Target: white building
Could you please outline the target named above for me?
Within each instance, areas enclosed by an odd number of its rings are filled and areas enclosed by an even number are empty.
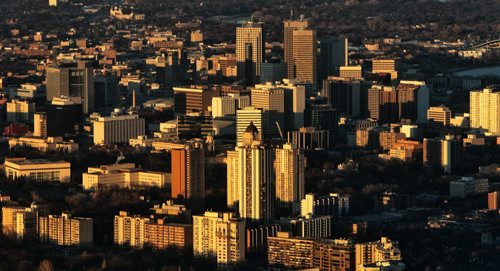
[[[99,117],[93,124],[94,144],[99,145],[113,144],[122,143],[128,143],[130,138],[137,138],[137,136],[145,134],[145,120],[141,118],[137,115],[123,115],[121,116]]]
[[[71,175],[71,166],[69,162],[63,161],[56,161],[52,162],[44,159],[37,159],[15,158],[6,158],[4,165],[5,174],[8,179],[13,180],[24,177],[34,181],[48,181],[69,182]]]
[[[110,187],[114,186],[122,188],[153,187],[158,187],[162,188],[166,186],[167,182],[169,182],[169,176],[167,173],[159,172],[147,172],[140,168],[136,168],[134,164],[130,163],[123,163],[125,164],[103,165],[99,167],[89,167],[87,173],[83,173],[83,189],[97,189],[103,187]]]
[[[234,264],[245,260],[245,224],[244,220],[236,218],[230,213],[220,213],[207,211],[204,215],[197,215],[193,216],[193,251],[194,257],[212,257],[216,258],[219,270],[229,268]]]

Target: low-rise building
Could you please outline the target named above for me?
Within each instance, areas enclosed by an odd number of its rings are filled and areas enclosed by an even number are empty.
[[[489,188],[489,184],[488,179],[484,178],[479,179],[472,177],[462,177],[460,180],[450,181],[449,185],[450,189],[450,196],[455,197],[465,197],[469,195],[477,194],[482,193],[487,193]]]
[[[363,243],[359,243],[355,245],[356,261],[356,271],[366,270],[364,268],[369,265],[390,261],[402,261],[401,253],[398,247],[398,243],[393,241],[386,237],[382,237],[380,240],[371,242]]]
[[[97,167],[89,167],[87,173],[83,173],[83,189],[97,189],[101,187],[110,187],[114,186],[124,188],[156,187],[164,188],[169,181],[169,176],[167,173],[159,172],[148,172],[136,167],[131,163],[123,163],[125,164],[104,165]]]
[[[44,152],[51,151],[62,151],[71,153],[79,151],[79,147],[78,143],[71,141],[65,141],[60,137],[49,137],[45,138],[33,137],[21,137],[19,138],[13,138],[9,139],[9,147],[13,148],[17,146],[25,146],[34,148]]]
[[[4,165],[5,174],[8,179],[13,180],[24,177],[34,181],[48,181],[69,182],[71,175],[71,163],[64,161],[50,161],[43,159],[10,158],[6,158]]]

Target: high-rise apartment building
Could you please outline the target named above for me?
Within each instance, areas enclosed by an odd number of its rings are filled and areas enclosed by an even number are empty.
[[[315,89],[317,85],[317,46],[316,31],[311,29],[301,28],[293,31],[293,51],[294,73],[294,79],[303,83],[307,83],[313,85]]]
[[[33,239],[36,237],[38,222],[39,211],[37,206],[32,204],[32,207],[8,206],[2,207],[2,231],[4,235],[16,237],[18,239]]]
[[[194,209],[199,210],[203,209],[205,197],[205,169],[203,144],[200,142],[195,141],[186,143],[182,148],[171,149],[171,156],[172,178],[171,187],[171,198],[184,201],[187,206]]]
[[[398,261],[402,260],[401,253],[398,247],[398,243],[387,238],[388,237],[383,237],[378,241],[363,243],[359,243],[355,245],[355,257],[356,271],[363,270],[365,265],[373,264],[390,261]]]
[[[236,28],[236,52],[237,70],[238,78],[244,81],[245,85],[252,85],[259,81],[258,80],[260,75],[260,67],[263,60],[265,50],[264,39],[264,34],[263,23],[248,22]]]
[[[123,143],[128,143],[130,138],[138,138],[136,137],[145,134],[145,119],[141,118],[137,115],[120,115],[122,116],[99,117],[93,124],[94,144],[99,145],[103,145]]]
[[[274,163],[276,196],[275,197],[280,206],[291,208],[293,214],[299,211],[300,201],[304,196],[305,174],[306,161],[303,153],[294,145],[288,143],[281,146],[283,147],[275,149],[275,159]]]
[[[470,92],[470,126],[474,128],[481,128],[486,129],[490,133],[496,135],[500,135],[500,88],[496,87],[490,87],[482,90]]]
[[[236,263],[245,260],[245,221],[236,217],[231,213],[220,213],[207,211],[202,215],[197,215],[193,216],[193,251],[194,257],[211,257],[215,258],[219,269],[224,269],[229,268]]]
[[[444,106],[438,106],[436,107],[430,107],[427,111],[427,120],[429,124],[430,125],[443,127],[444,126],[448,126],[450,125],[451,113],[450,109]]]
[[[227,201],[228,207],[238,212],[240,217],[247,219],[249,221],[260,221],[269,222],[273,220],[274,207],[274,177],[273,163],[274,161],[274,151],[270,148],[262,144],[260,134],[256,126],[251,123],[244,132],[242,144],[237,146],[234,151],[228,151],[227,166]]]
[[[150,218],[148,218],[137,216],[131,216],[126,212],[120,210],[119,215],[115,215],[114,222],[114,243],[118,245],[124,246],[128,246],[136,248],[142,248],[146,242],[145,233],[146,223],[150,222]]]
[[[62,246],[84,246],[91,245],[93,241],[93,222],[92,218],[73,217],[68,213],[63,213],[59,216],[52,215],[39,217],[38,233],[40,241],[44,243],[56,244]]]
[[[15,100],[11,100],[13,101],[7,103],[6,109],[7,121],[10,122],[18,123],[23,122],[29,122],[33,121],[33,119],[35,111],[35,103],[32,103],[28,101]]]
[[[34,129],[33,136],[43,138],[47,137],[47,117],[46,113],[40,112],[34,114]]]
[[[76,63],[61,63],[55,66],[46,67],[47,101],[52,101],[53,98],[63,96],[74,98],[78,98],[82,105],[82,111],[86,114],[94,112],[94,103],[95,99],[94,90],[94,77],[93,70],[88,63],[82,62]]]
[[[308,27],[308,21],[303,19],[299,20],[288,20],[284,21],[284,38],[283,42],[284,48],[284,61],[286,65],[286,78],[291,79],[295,77],[294,49],[293,36],[293,31],[300,29],[304,29]]]
[[[265,132],[263,123],[267,121],[267,116],[264,111],[264,110],[251,106],[240,109],[237,110],[236,125],[236,137],[237,145],[243,143],[243,135],[247,128],[251,123],[260,131],[261,135],[261,139],[265,139],[266,130]],[[269,132],[266,133],[269,134]]]
[[[351,240],[343,239],[336,239],[332,240],[322,239],[318,240],[307,238],[291,237],[290,233],[284,232],[278,232],[277,237],[268,237],[268,246],[267,250],[268,262],[269,266],[275,266],[284,267],[290,269],[307,269],[330,270],[349,271],[355,269],[354,265],[355,255],[354,244]]]

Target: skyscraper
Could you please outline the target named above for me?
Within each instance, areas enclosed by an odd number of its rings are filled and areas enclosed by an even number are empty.
[[[368,91],[368,117],[378,120],[381,124],[397,122],[399,118],[399,109],[397,99],[397,93],[392,86],[387,86],[373,85]]]
[[[263,60],[264,52],[264,39],[263,23],[252,22],[248,22],[237,28],[236,31],[236,55],[238,79],[243,80],[246,85],[253,85],[258,79],[260,75],[260,67]]]
[[[207,211],[202,215],[197,215],[193,216],[193,251],[194,257],[215,258],[219,269],[224,269],[229,268],[236,263],[245,260],[245,221],[237,218],[231,213],[220,213]]]
[[[320,40],[320,57],[319,61],[321,70],[319,72],[321,81],[325,79],[330,76],[338,75],[339,70],[341,66],[349,66],[348,55],[348,42],[347,38],[343,37],[336,38],[332,37],[325,37]]]
[[[274,165],[276,188],[276,201],[283,207],[292,207],[292,213],[299,212],[300,201],[304,198],[305,173],[304,173],[306,165],[303,153],[295,146],[289,143],[282,145],[282,147],[275,150],[275,158]]]
[[[293,43],[293,34],[294,30],[300,29],[308,27],[308,21],[304,20],[288,20],[284,22],[284,61],[287,67],[286,78],[291,79],[295,78],[295,71]]]
[[[94,78],[95,105],[94,105],[96,110],[104,111],[109,112],[113,110],[118,101],[119,96],[118,81],[116,77],[108,75],[109,76],[98,76]]]
[[[47,95],[47,101],[51,101],[55,97],[63,96],[80,99],[82,106],[82,110],[84,114],[92,113],[94,109],[94,77],[93,70],[88,63],[82,62],[76,63],[60,63],[59,65],[47,67],[46,71]]]
[[[242,109],[237,110],[236,126],[236,130],[237,146],[243,142],[243,135],[248,126],[252,123],[261,133],[261,139],[265,138],[262,132],[263,130],[263,122],[266,121],[265,117],[264,110],[256,108],[252,106],[250,107],[246,107]]]
[[[265,136],[279,136],[279,130],[276,124],[279,124],[280,129],[284,129],[285,119],[285,90],[281,88],[276,88],[271,85],[256,85],[251,91],[251,102],[252,106],[256,108],[263,109],[265,114],[267,115],[266,122],[265,120],[262,124],[264,131],[271,132]]]
[[[294,73],[294,78],[300,82],[312,84],[313,86],[317,86],[317,48],[316,31],[311,29],[301,28],[293,31],[293,51]]]
[[[274,172],[273,168],[274,156],[274,151],[261,143],[261,136],[256,126],[250,123],[244,132],[242,144],[238,145],[234,151],[228,151],[227,168],[227,199],[228,207],[238,212],[241,217],[253,222],[255,221],[268,222],[272,221],[274,210]]]
[[[181,149],[172,149],[171,154],[172,175],[171,196],[174,199],[180,199],[184,200],[187,206],[195,210],[200,210],[204,208],[205,193],[204,154],[202,142],[189,142]]]
[[[399,108],[399,119],[406,119],[410,120],[414,122],[423,123],[427,123],[427,111],[429,107],[429,95],[430,97],[429,89],[423,81],[401,81],[397,88],[397,93]]]
[[[470,115],[471,127],[476,128],[480,127],[495,135],[500,135],[500,88],[496,87],[490,87],[480,91],[470,91]]]
[[[359,81],[351,80],[338,77],[329,77],[327,80],[323,81],[323,85],[322,96],[326,98],[327,103],[337,110],[339,114],[345,114],[351,116],[356,116],[360,115],[361,109],[360,107],[361,103],[361,82]]]

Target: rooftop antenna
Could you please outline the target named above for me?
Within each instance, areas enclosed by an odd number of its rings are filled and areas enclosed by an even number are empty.
[[[293,10],[294,9],[290,8],[290,20],[293,20],[294,12],[293,14]]]

